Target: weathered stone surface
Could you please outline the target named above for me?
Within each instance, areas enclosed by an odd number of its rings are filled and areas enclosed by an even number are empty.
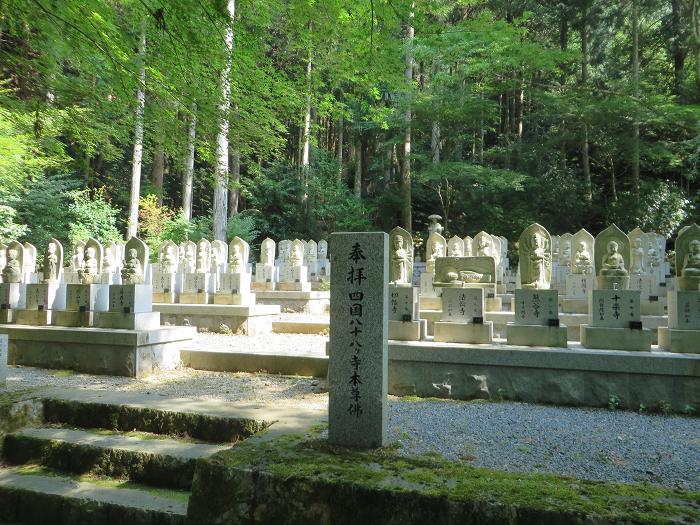
[[[557,290],[516,289],[514,297],[515,305],[515,323],[519,325],[533,325],[548,326],[554,321],[558,320],[558,294]]]
[[[391,321],[414,321],[418,319],[417,311],[418,295],[418,290],[413,287],[389,285],[389,300],[388,319]]]
[[[386,425],[388,307],[387,289],[389,256],[388,237],[384,232],[371,233],[336,233],[331,235],[330,248],[334,271],[331,277],[331,316],[330,331],[331,351],[329,369],[331,380],[329,395],[329,441],[339,445],[364,448],[383,446],[385,442]]]
[[[0,384],[5,385],[7,372],[8,352],[8,336],[0,333]]]
[[[626,290],[615,290],[603,289],[601,290],[593,290],[590,296],[589,303],[589,310],[591,317],[591,326],[599,327],[618,328],[630,328],[630,322],[636,322],[640,321],[641,314],[640,305],[640,294],[638,291]]]
[[[472,323],[475,318],[483,318],[484,314],[484,290],[481,288],[443,288],[442,301],[442,313],[440,321],[458,323]]]

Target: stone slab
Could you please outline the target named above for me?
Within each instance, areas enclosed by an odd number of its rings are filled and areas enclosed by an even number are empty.
[[[360,233],[332,233],[329,245],[333,270],[331,277],[330,357],[329,366],[330,385],[329,392],[329,442],[337,445],[364,448],[379,447],[385,445],[387,418],[387,365],[389,250],[388,234],[382,232]]]
[[[108,311],[109,307],[109,285],[105,284],[68,284],[66,287],[66,311],[77,312],[82,310],[96,312],[101,312]]]
[[[184,273],[184,280],[182,289],[182,293],[193,294],[206,294],[214,291],[212,288],[213,284],[210,273]]]
[[[493,323],[486,321],[482,324],[468,323],[438,322],[434,323],[434,338],[436,342],[462,343],[473,344],[490,344],[493,340]]]
[[[219,277],[219,283],[218,292],[232,294],[245,294],[250,292],[251,280],[251,275],[247,273],[222,273]]]
[[[601,289],[592,291],[589,297],[589,309],[591,317],[591,327],[619,328],[629,328],[631,322],[639,322],[641,317],[640,300],[640,291]]]
[[[660,327],[658,330],[658,336],[659,346],[665,350],[676,353],[685,353],[700,354],[700,330],[687,330],[673,329],[666,327]]]
[[[66,308],[66,285],[57,283],[39,283],[35,284],[28,284],[26,287],[26,310],[50,310],[54,309],[61,310]]]
[[[226,305],[165,304],[155,303],[153,309],[161,314],[161,323],[173,325],[183,325],[196,327],[201,330],[220,332],[223,324],[227,327],[228,331],[245,335],[254,335],[271,333],[272,321],[280,312],[280,307],[275,305],[258,305],[250,306]]]
[[[388,339],[392,340],[409,341],[420,341],[426,329],[422,325],[426,324],[426,320],[410,321],[402,322],[404,321],[389,320],[388,329]]]
[[[184,327],[164,327],[150,331],[138,331],[113,329],[49,327],[34,327],[23,325],[0,325],[0,334],[9,335],[9,363],[13,365],[35,366],[43,368],[70,369],[85,373],[123,376],[141,378],[165,369],[170,369],[179,365],[181,348],[190,342],[196,334],[194,328]]]
[[[281,291],[256,291],[256,304],[261,305],[278,305],[283,312],[301,312],[316,315],[323,314],[327,314],[330,303],[330,292],[326,291]]]
[[[131,313],[111,312],[103,312],[99,314],[98,325],[100,328],[115,329],[138,330],[154,330],[160,327],[160,312],[154,312]]]
[[[279,291],[286,291],[311,292],[311,283],[307,281],[303,282],[281,282],[277,283],[277,287]]]
[[[558,292],[556,290],[515,289],[515,324],[549,326],[551,322],[558,319]]]
[[[692,330],[696,331],[700,330],[700,291],[689,291],[679,290],[668,292],[669,329]]]
[[[419,298],[420,310],[425,310],[442,311],[442,297],[429,297],[421,295]]]
[[[549,347],[566,348],[568,343],[567,340],[567,327],[562,325],[558,326],[527,325],[513,323],[508,323],[506,331],[508,345],[543,347]]]
[[[589,291],[595,289],[595,277],[591,274],[568,274],[566,277],[566,285],[565,290],[568,297],[587,300]]]
[[[0,283],[0,308],[5,309],[25,308],[26,304],[26,284],[20,283]]]
[[[184,365],[194,369],[225,372],[244,372],[255,373],[263,371],[270,374],[296,375],[326,378],[328,370],[328,357],[322,356],[280,355],[267,354],[189,350],[183,350],[180,355]]]
[[[589,312],[589,302],[588,298],[563,298],[561,302],[562,304],[562,311],[567,313],[588,314]]]
[[[8,342],[8,336],[5,334],[0,334],[0,384],[4,386],[6,382],[7,371],[8,357],[8,351],[9,347]]]
[[[651,351],[652,335],[651,330],[645,329],[615,328],[595,326],[582,324],[580,327],[580,340],[583,347],[590,348],[597,348],[617,350],[638,351]]]
[[[272,321],[272,333],[290,333],[311,334],[328,333],[330,326],[329,322],[297,320],[292,321]]]
[[[90,311],[81,311],[57,310],[52,312],[52,325],[63,327],[97,327],[100,312]]]
[[[408,321],[414,321],[418,319],[418,312],[417,308],[418,300],[418,289],[411,286],[401,286],[389,285],[389,321],[397,321],[401,322]]]
[[[211,294],[204,292],[181,292],[178,297],[178,303],[182,304],[199,305],[205,305],[211,303]]]
[[[462,323],[460,324],[472,323],[475,318],[484,318],[484,290],[479,288],[443,288],[442,295],[442,314],[439,321],[445,322]]]
[[[53,316],[54,310],[37,310],[19,309],[13,311],[14,315],[14,322],[18,324],[22,324],[36,326],[48,326],[53,324],[54,314]]]
[[[125,285],[110,285],[109,290],[109,312],[116,313],[134,313],[138,314],[152,312],[152,303],[153,289],[151,285],[145,284],[129,284]]]
[[[230,305],[255,306],[255,294],[250,292],[240,293],[233,293],[222,291],[213,294],[213,304],[218,305]]]

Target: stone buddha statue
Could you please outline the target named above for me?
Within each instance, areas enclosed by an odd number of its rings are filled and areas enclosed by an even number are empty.
[[[115,255],[113,246],[107,246],[104,251],[103,268],[103,273],[108,274],[115,273],[116,270],[115,265],[116,253]]]
[[[575,273],[584,274],[588,274],[592,273],[592,268],[593,266],[590,253],[587,246],[586,242],[580,241],[577,250],[574,257],[574,267]]]
[[[240,246],[237,244],[235,244],[232,249],[231,253],[229,257],[229,273],[245,273],[245,266],[242,255]]]
[[[625,267],[624,259],[619,252],[619,244],[615,241],[610,241],[607,246],[607,253],[602,260],[602,267],[600,270],[600,276],[613,277],[627,276],[630,274]]]
[[[631,256],[630,267],[630,273],[634,275],[639,275],[643,273],[644,269],[643,265],[644,257],[644,249],[640,238],[634,238],[632,242],[632,247],[630,255]]]
[[[477,248],[477,256],[492,256],[491,250],[490,248],[490,244],[487,238],[482,236],[479,241]]]
[[[681,274],[684,277],[691,277],[700,278],[700,240],[692,240],[688,246],[688,252],[684,258]]]
[[[76,245],[74,250],[74,254],[71,260],[71,269],[74,271],[78,271],[82,268],[84,261],[84,247],[81,245]]]
[[[22,269],[18,258],[19,256],[17,249],[7,248],[7,257],[6,264],[2,271],[3,283],[21,283]]]
[[[455,244],[450,254],[450,256],[455,257],[462,257],[463,255],[461,247],[459,244]]]
[[[543,241],[542,236],[535,232],[532,237],[532,248],[530,254],[530,274],[529,284],[537,288],[544,287],[547,285],[546,269],[547,260],[547,256]]]
[[[96,256],[96,252],[94,247],[88,247],[84,253],[84,260],[82,266],[78,271],[81,284],[93,284],[98,273],[98,262]]]
[[[121,273],[122,281],[123,284],[144,284],[144,274],[142,265],[138,255],[138,250],[133,248],[129,250],[127,259],[124,263]]]
[[[435,274],[435,263],[437,259],[444,256],[444,245],[440,242],[435,242],[432,246],[431,252],[426,263],[426,271],[430,273],[434,276]]]
[[[44,283],[54,283],[58,282],[59,263],[58,259],[56,243],[50,242],[47,247],[44,259],[43,277]]]
[[[400,235],[396,235],[393,239],[393,245],[391,255],[391,282],[397,284],[404,284],[409,283],[408,268],[410,263],[408,253],[404,247],[404,238]]]
[[[175,251],[175,246],[169,244],[166,248],[161,261],[161,271],[166,274],[172,274],[176,272],[178,257]]]
[[[210,268],[207,263],[208,255],[208,248],[205,242],[201,242],[198,247],[197,253],[196,272],[199,273],[208,273]]]
[[[290,258],[289,256],[290,265],[294,267],[301,266],[303,259],[303,247],[300,245],[293,245],[291,249]]]

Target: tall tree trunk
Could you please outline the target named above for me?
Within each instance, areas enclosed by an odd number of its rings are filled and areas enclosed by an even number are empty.
[[[158,191],[157,200],[158,206],[162,205],[163,185],[165,166],[165,154],[162,137],[159,137],[156,143],[155,150],[153,156],[153,162],[151,178],[153,184]]]
[[[233,45],[233,29],[235,10],[235,0],[227,0],[227,13],[228,17],[224,41],[226,53],[225,65],[221,75],[221,98],[218,108],[219,127],[217,137],[214,198],[213,207],[213,239],[226,241],[227,211],[228,200],[227,198],[229,171],[229,141],[228,136],[229,126],[232,57]]]
[[[696,81],[696,88],[700,93],[700,0],[685,0],[686,6],[688,13],[690,24],[692,42],[695,53]]]
[[[561,19],[560,24],[560,48],[562,51],[566,51],[568,47],[568,34],[569,28],[568,15],[565,4],[561,2],[560,7],[560,15]],[[561,174],[564,176],[567,172],[567,158],[566,127],[566,121],[562,118],[560,129],[561,136],[560,149],[560,158]],[[562,73],[560,81],[562,95],[564,93],[566,78],[566,72],[562,69]]]
[[[354,194],[357,198],[361,198],[362,194],[362,170],[363,164],[362,143],[359,135],[356,140],[357,141],[354,149],[355,151],[355,161],[354,184]]]
[[[140,190],[143,150],[144,126],[145,90],[146,75],[145,68],[146,40],[146,26],[144,20],[142,24],[138,47],[139,61],[139,73],[136,96],[135,122],[134,143],[132,162],[132,171],[130,200],[127,238],[137,235]]]
[[[410,102],[407,106],[404,117],[405,132],[404,136],[403,159],[401,172],[402,216],[402,225],[407,231],[412,231],[412,218],[411,165],[410,161],[411,151],[411,135],[412,113]],[[413,67],[414,63],[413,52],[413,41],[415,33],[413,25],[415,2],[412,2],[409,17],[409,24],[407,28],[406,43],[406,66],[405,75],[409,97],[412,89],[413,79]]]
[[[583,134],[581,144],[581,152],[584,189],[584,199],[589,202],[592,200],[592,187],[590,170],[589,149],[589,134],[588,125],[585,121],[583,124]],[[585,2],[582,8],[581,33],[581,50],[582,54],[581,73],[581,85],[586,86],[588,78],[588,63],[589,59],[588,52],[588,4]]]
[[[307,59],[306,78],[307,87],[305,113],[303,127],[303,139],[301,167],[302,183],[303,189],[302,202],[306,204],[308,197],[308,186],[310,155],[310,132],[311,116],[312,88],[311,84],[312,74],[312,53],[310,48]],[[308,31],[311,32],[311,21],[308,24]]]
[[[240,187],[240,150],[238,144],[238,140],[236,143],[231,154],[231,171],[230,178],[229,199],[229,218],[239,213]]]
[[[184,215],[187,220],[191,220],[192,214],[193,182],[195,154],[195,143],[197,118],[196,116],[197,106],[196,102],[192,102],[191,113],[188,131],[187,149],[188,153],[185,165],[185,169],[183,175],[183,182],[182,195],[183,201],[182,206]]]
[[[674,91],[677,96],[681,96],[683,82],[686,51],[684,50],[681,20],[681,0],[672,0],[672,16],[671,21],[672,33],[671,52],[673,56],[674,64]]]
[[[640,183],[640,127],[638,109],[640,92],[639,89],[639,0],[632,0],[632,41],[633,46],[632,53],[632,76],[634,103],[634,110],[632,130],[632,168],[633,190],[636,203],[639,199]]]
[[[344,119],[342,115],[338,118],[338,125],[337,123],[338,131],[337,135],[336,156],[338,164],[338,172],[337,174],[338,182],[342,182],[343,178],[343,151]]]
[[[432,125],[431,140],[431,146],[432,160],[433,164],[439,164],[440,162],[440,125],[438,121],[433,121]]]

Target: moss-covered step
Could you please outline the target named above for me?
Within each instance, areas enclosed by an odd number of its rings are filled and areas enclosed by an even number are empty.
[[[364,452],[329,447],[318,428],[304,435],[290,435],[271,440],[252,438],[231,449],[198,462],[188,510],[188,525],[208,525],[215,523],[270,525],[286,524],[353,525],[471,524],[481,525],[636,525],[700,523],[700,493],[686,492],[652,485],[596,482],[553,475],[505,472],[479,468],[434,456],[402,457],[392,448]]]
[[[224,450],[224,446],[189,442],[181,440],[162,438],[152,434],[132,435],[96,430],[92,431],[47,427],[43,428],[28,428],[6,436],[2,452],[4,460],[11,464],[35,463],[64,472],[126,478],[156,486],[189,489],[192,481],[196,460]]]
[[[179,497],[171,497],[143,489],[119,488],[119,484],[92,483],[61,476],[27,473],[19,468],[0,468],[0,521],[33,525],[110,525],[114,524],[145,525],[184,525],[187,502]]]
[[[47,397],[43,401],[45,422],[62,424],[74,427],[87,428],[101,428],[110,430],[127,431],[135,430],[173,436],[188,437],[214,443],[227,443],[240,441],[268,427],[273,421],[258,420],[247,417],[219,416],[201,412],[185,412],[125,404],[90,402],[84,400]],[[120,397],[115,394],[115,400]]]

